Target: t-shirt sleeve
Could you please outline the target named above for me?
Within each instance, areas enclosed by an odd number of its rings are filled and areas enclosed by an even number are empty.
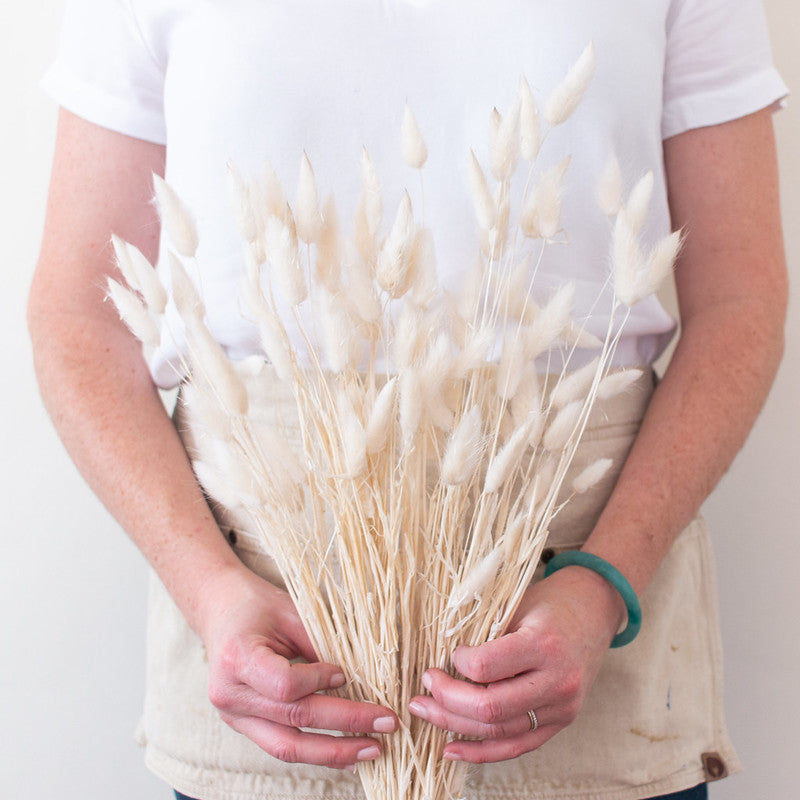
[[[723,123],[780,103],[787,96],[787,89],[773,64],[765,16],[760,0],[672,0],[667,20],[667,43],[663,90],[662,137],[667,138],[690,129]]]
[[[163,100],[164,70],[150,50],[139,28],[130,0],[67,0],[66,10],[57,57],[42,79],[42,88],[62,106],[73,113],[93,123],[127,135],[162,144],[166,142]]]

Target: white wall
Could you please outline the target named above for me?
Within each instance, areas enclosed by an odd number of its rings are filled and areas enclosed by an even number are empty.
[[[53,134],[54,108],[37,90],[37,81],[54,50],[63,0],[28,0],[0,7],[0,91],[3,113],[0,125],[0,242],[5,284],[0,296],[4,389],[0,473],[6,523],[0,571],[0,609],[3,641],[0,669],[0,797],[10,800],[91,800],[113,795],[118,800],[167,800],[169,791],[145,770],[132,739],[141,699],[146,570],[141,558],[82,483],[57,440],[38,400],[24,325],[25,299],[40,235]],[[800,558],[800,312],[796,285],[793,289],[786,358],[772,396],[746,448],[706,508],[717,543],[727,667],[728,717],[732,733],[747,772],[713,787],[713,800],[782,800],[798,796],[795,774],[798,748],[800,635],[796,618],[799,596],[794,577]],[[796,102],[776,118],[780,142],[788,254],[796,276],[800,259],[800,231],[789,222],[800,218],[800,154],[796,148],[800,126],[800,105]],[[792,0],[766,0],[777,60],[789,85],[800,86],[800,63],[796,47],[800,10]]]

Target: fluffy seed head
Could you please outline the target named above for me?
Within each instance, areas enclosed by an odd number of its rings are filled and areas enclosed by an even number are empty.
[[[471,150],[468,170],[469,186],[478,223],[481,228],[488,230],[494,226],[497,216],[497,210],[484,173],[473,151]]]
[[[461,419],[451,433],[442,462],[441,473],[442,482],[448,485],[454,486],[466,483],[473,477],[477,470],[485,448],[484,439],[482,435],[482,420],[481,411],[479,405],[474,405]]]
[[[427,156],[427,148],[420,131],[415,117],[407,102],[404,109],[401,137],[402,135],[402,154],[404,159],[408,166],[417,169],[421,169],[425,163]]]
[[[172,244],[181,255],[187,258],[192,258],[196,255],[199,240],[193,217],[172,188],[160,176],[153,174],[154,186],[157,206],[162,223]]]
[[[323,224],[322,217],[320,213],[318,192],[314,173],[310,162],[305,152],[304,152],[301,160],[294,211],[298,237],[307,244],[316,242],[319,237]]]
[[[299,258],[297,236],[293,227],[282,219],[273,216],[268,219],[265,231],[266,245],[266,252],[271,271],[285,299],[289,305],[295,306],[303,302],[307,296],[308,291],[304,272]]]
[[[601,458],[586,467],[572,482],[572,489],[577,494],[581,494],[586,492],[602,480],[613,465],[613,460],[609,458]]]
[[[568,71],[564,79],[553,91],[547,101],[544,112],[544,117],[550,125],[555,126],[565,122],[573,113],[582,99],[594,74],[596,64],[594,44],[590,42],[577,61]]]
[[[538,183],[530,191],[526,200],[520,216],[520,226],[524,235],[530,238],[554,239],[560,229],[563,189],[563,183],[570,160],[568,156],[544,173]]]
[[[123,286],[113,279],[108,278],[108,295],[116,307],[120,317],[130,330],[143,344],[154,347],[158,346],[160,342],[160,333],[157,325],[136,294]]]
[[[603,378],[598,386],[597,399],[602,401],[610,399],[624,392],[634,384],[642,375],[644,371],[634,368],[613,372]]]
[[[623,189],[621,172],[619,163],[616,157],[612,155],[606,162],[596,189],[596,199],[599,209],[607,216],[613,216],[617,214],[621,206]]]
[[[383,386],[379,392],[369,416],[366,430],[367,442],[367,452],[373,454],[382,451],[386,445],[394,416],[397,391],[397,377],[395,375]]]
[[[493,135],[491,139],[490,154],[491,172],[498,181],[505,181],[509,179],[516,169],[520,151],[520,113],[521,101],[518,94],[511,108],[500,120],[499,125],[492,127]]]
[[[545,449],[552,453],[559,453],[563,451],[574,436],[584,407],[584,400],[576,400],[560,409],[555,416],[545,432],[542,442]]]
[[[522,76],[519,86],[520,112],[520,146],[522,157],[531,163],[537,158],[541,144],[541,129],[538,108],[527,80]]]

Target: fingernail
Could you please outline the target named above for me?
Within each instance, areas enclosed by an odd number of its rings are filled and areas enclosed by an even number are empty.
[[[463,760],[459,754],[447,752],[443,752],[442,758],[448,760],[458,761]]]
[[[432,676],[427,672],[425,672],[422,677],[421,681],[425,689],[429,691],[431,690],[432,682]]]
[[[373,731],[380,733],[390,733],[396,730],[396,722],[394,718],[390,716],[385,716],[376,719],[373,724]]]
[[[329,684],[331,688],[339,688],[344,685],[346,681],[346,676],[342,673],[337,673],[332,676],[330,680]]]
[[[380,749],[376,746],[369,746],[359,751],[357,755],[357,761],[363,761],[372,760],[376,758],[380,755]]]
[[[426,719],[427,717],[427,712],[425,706],[421,703],[417,701],[411,701],[409,704],[409,708],[410,712],[419,717]]]

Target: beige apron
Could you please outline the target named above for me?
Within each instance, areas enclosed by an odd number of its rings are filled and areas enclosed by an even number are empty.
[[[699,517],[679,536],[642,599],[644,625],[638,638],[626,647],[609,651],[600,673],[576,721],[536,751],[515,760],[473,768],[465,792],[466,800],[511,800],[557,798],[589,800],[636,800],[674,792],[739,770],[739,764],[725,730],[722,709],[721,650],[717,616],[715,578],[708,533]],[[147,692],[141,731],[148,766],[177,790],[199,800],[355,800],[363,797],[357,776],[325,768],[279,762],[221,722],[207,698],[207,664],[202,643],[191,630],[157,578],[152,577],[148,629]],[[572,468],[574,474],[599,457],[612,457],[618,470],[632,443],[653,388],[651,375],[647,374],[629,391],[595,409]],[[608,475],[601,485],[568,503],[552,527],[548,547],[551,552],[577,548],[588,535],[613,486],[615,475]],[[219,526],[245,564],[272,581],[281,583],[272,564],[231,513],[218,511]],[[264,425],[294,418],[294,402],[287,387],[269,376],[268,366],[259,378],[257,404]],[[180,403],[175,422],[190,453],[202,452],[202,438],[193,436],[192,421]]]

